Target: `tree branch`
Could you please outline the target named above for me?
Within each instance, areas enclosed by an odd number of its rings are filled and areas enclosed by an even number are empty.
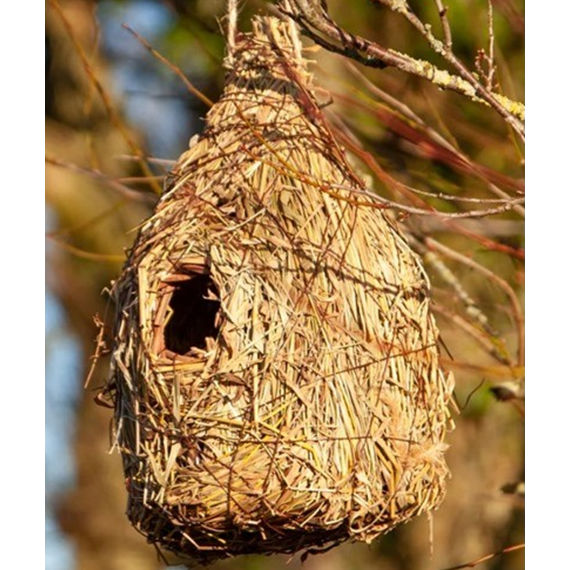
[[[377,0],[378,2],[403,15],[425,38],[434,52],[444,58],[457,72],[457,76],[427,61],[416,59],[410,56],[382,46],[343,29],[330,17],[324,0],[281,0],[278,6],[282,13],[292,18],[299,24],[302,32],[327,50],[343,55],[370,67],[393,67],[411,75],[425,79],[442,89],[454,91],[478,103],[494,108],[524,141],[524,126],[525,108],[523,104],[497,93],[489,91],[478,79],[455,55],[451,49],[451,33],[448,25],[444,26],[445,36],[444,41],[437,39],[431,31],[431,27],[420,20],[413,12],[405,0]]]

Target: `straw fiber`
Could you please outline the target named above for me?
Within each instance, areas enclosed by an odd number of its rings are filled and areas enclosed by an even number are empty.
[[[386,213],[361,192],[365,189],[323,119],[293,24],[269,17],[255,19],[251,34],[239,34],[227,62],[229,69],[224,94],[207,115],[204,132],[180,158],[153,215],[142,226],[122,274],[112,289],[117,306],[110,385],[115,397],[115,440],[122,454],[129,495],[128,518],[157,546],[202,562],[245,553],[278,553],[321,548],[350,539],[368,542],[414,516],[437,507],[442,500],[448,472],[443,456],[452,381],[438,366],[437,331],[429,309],[429,284],[420,262]]]

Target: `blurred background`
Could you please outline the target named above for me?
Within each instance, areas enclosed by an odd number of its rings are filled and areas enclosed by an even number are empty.
[[[214,102],[223,89],[223,0],[47,0],[46,15],[46,570],[156,570],[166,567],[158,552],[131,528],[125,516],[126,496],[119,455],[109,454],[111,410],[94,402],[98,387],[105,382],[108,361],[104,355],[94,363],[97,329],[94,318],[113,323],[106,290],[119,272],[138,225],[152,211],[166,174],[193,135],[200,132],[208,105],[186,85],[182,78]],[[322,50],[309,50],[322,101],[332,100],[326,111],[372,189],[398,204],[434,210],[434,215],[414,215],[404,209],[397,214],[416,239],[432,282],[435,314],[442,334],[442,362],[457,377],[455,429],[450,435],[448,458],[452,474],[447,499],[433,517],[433,534],[425,515],[369,545],[344,545],[304,562],[304,569],[444,569],[476,561],[479,568],[512,570],[524,567],[523,551],[524,495],[524,212],[517,200],[524,190],[523,146],[503,120],[490,109],[392,69],[371,70]],[[470,68],[489,76],[487,55],[493,54],[493,88],[517,101],[524,97],[524,5],[522,0],[492,0],[494,48],[489,48],[489,2],[485,0],[447,0],[455,54]],[[383,45],[446,67],[409,23],[376,2],[329,0],[330,13],[344,28]],[[300,558],[242,557],[215,564],[219,569],[299,568]],[[436,2],[409,2],[419,16],[441,35]],[[252,13],[270,8],[269,1],[242,2],[240,28],[246,30]],[[145,47],[125,26],[140,35],[160,56]],[[484,556],[514,547],[513,551],[480,561]]]

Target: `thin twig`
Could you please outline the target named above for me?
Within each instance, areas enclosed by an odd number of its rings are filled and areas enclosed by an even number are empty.
[[[394,178],[380,166],[376,160],[371,154],[355,144],[351,137],[341,130],[337,128],[335,132],[336,137],[357,157],[367,166],[370,170],[389,190],[400,193],[414,204],[427,207],[427,203],[414,193],[408,190],[406,186]],[[463,222],[464,220],[442,217],[434,217],[429,218],[423,215],[423,220],[433,220],[447,227],[439,229],[445,229],[466,237],[479,243],[485,248],[490,251],[496,251],[513,257],[522,261],[525,257],[524,250],[502,243],[495,241],[484,235],[483,236],[457,222]],[[514,204],[513,210],[521,205]],[[427,211],[424,207],[421,211]]]
[[[508,193],[501,189],[493,183],[489,182],[488,185],[489,190],[496,195],[506,199],[511,199]],[[521,205],[516,205],[513,207],[513,211],[520,215],[523,218],[525,218],[525,208]]]
[[[471,210],[464,212],[442,212],[435,209],[423,209],[405,205],[385,198],[367,189],[358,190],[354,188],[350,188],[344,185],[331,185],[331,188],[350,191],[350,193],[364,195],[383,205],[392,209],[401,211],[409,214],[425,216],[433,216],[451,219],[480,218],[503,213],[511,210],[515,205],[524,202],[523,198],[512,199],[508,202],[496,207],[482,210]],[[326,188],[322,188],[323,191],[331,193]],[[363,202],[361,206],[371,205]]]
[[[333,184],[325,186],[317,180],[305,175],[303,181],[308,184],[319,187],[321,191],[335,197],[339,200],[352,203],[363,207],[367,207],[397,210],[411,215],[428,216],[435,216],[444,219],[452,219],[481,218],[503,213],[511,210],[515,205],[523,202],[524,198],[519,198],[513,199],[509,202],[493,208],[489,208],[482,210],[472,210],[464,212],[441,212],[433,208],[429,207],[425,209],[406,205],[387,199],[374,192],[369,190],[364,187],[356,188],[342,184]],[[360,201],[337,194],[334,190],[340,190],[347,191],[351,194],[365,196],[373,201]],[[275,164],[269,160],[262,160],[262,162],[277,170],[284,164]]]
[[[150,163],[159,165],[165,167],[168,171],[176,164],[176,160],[170,159],[155,158],[151,157],[147,157],[146,160]],[[122,154],[120,155],[115,155],[114,159],[115,158],[119,160],[139,162],[141,158],[131,155],[126,155]]]
[[[442,136],[434,129],[425,123],[426,122],[407,105],[403,101],[392,96],[387,93],[368,79],[364,73],[353,64],[349,62],[348,68],[352,73],[364,83],[371,93],[375,95],[396,110],[403,116],[424,129],[427,134],[448,150],[452,152],[457,152],[457,149],[446,139]]]
[[[524,363],[524,346],[525,342],[524,325],[524,318],[521,306],[518,297],[510,285],[503,279],[487,268],[476,262],[472,259],[444,245],[431,237],[426,237],[424,242],[428,249],[438,251],[447,257],[455,260],[473,269],[486,277],[498,285],[505,293],[510,301],[518,333],[518,355],[517,362],[521,367]]]
[[[108,254],[88,251],[77,247],[53,236],[46,233],[46,238],[78,257],[84,259],[95,261],[104,261],[112,263],[115,262],[124,262],[126,257],[124,253],[118,254]]]
[[[409,189],[414,192],[421,195],[452,202],[465,202],[481,204],[511,204],[514,210],[515,204],[518,204],[520,199],[514,199],[507,195],[502,198],[480,198],[461,196],[457,196],[443,192],[434,192],[422,190],[408,186]]]
[[[130,200],[122,198],[117,201],[110,207],[103,210],[85,221],[59,228],[51,231],[46,234],[47,236],[56,238],[75,234],[89,229],[116,214],[123,208],[131,204]]]
[[[53,166],[66,169],[72,172],[89,176],[95,180],[104,184],[116,191],[121,195],[130,200],[145,203],[153,206],[157,200],[156,196],[152,193],[137,191],[127,186],[116,179],[111,178],[98,170],[85,168],[78,165],[50,157],[46,157],[45,162]],[[151,181],[155,178],[151,176]]]
[[[133,153],[140,159],[141,167],[145,175],[152,176],[152,172],[146,160],[145,154],[139,146],[131,136],[115,109],[110,98],[98,78],[93,67],[73,29],[57,0],[49,0],[51,6],[59,15],[69,37],[72,42],[86,73],[101,99],[111,122],[121,134]],[[155,193],[161,194],[161,186],[153,181],[152,186]]]
[[[181,79],[188,90],[192,94],[209,107],[213,106],[213,102],[190,82],[179,67],[175,65],[162,55],[154,48],[141,36],[126,24],[122,24],[122,27],[134,36],[141,44],[144,47],[156,58],[168,67]]]
[[[348,68],[371,92],[401,115],[403,120],[407,121],[414,128],[425,134],[436,144],[440,146],[454,157],[458,167],[474,174],[483,181],[492,193],[507,201],[512,200],[511,196],[490,179],[491,172],[473,161],[430,126],[404,103],[390,95],[375,85],[353,64],[348,64]],[[512,210],[524,218],[525,211],[523,206],[519,204],[514,204]],[[508,183],[510,180],[503,179],[500,183]],[[359,102],[351,100],[351,104],[360,104]],[[340,99],[347,98],[340,95]],[[517,193],[523,192],[520,188]],[[450,165],[455,166],[455,162]]]
[[[445,357],[441,357],[441,363],[444,368],[453,370],[470,372],[485,376],[490,379],[507,380],[515,378],[522,378],[525,374],[525,370],[523,366],[515,366],[493,365],[466,363],[462,361],[454,360]]]
[[[482,563],[495,558],[502,555],[519,550],[524,549],[525,545],[526,544],[522,543],[505,548],[497,552],[483,556],[479,558],[469,562],[454,566],[443,569],[446,570],[461,570],[467,568],[473,568]]]
[[[486,78],[487,89],[491,90],[493,89],[495,68],[495,48],[494,25],[494,17],[492,0],[488,0],[488,17],[489,43],[489,47],[487,59],[488,67],[488,74]]]
[[[448,7],[443,6],[442,0],[435,0],[435,2],[442,27],[443,32],[444,36],[444,43],[447,50],[451,51],[453,43],[451,30],[449,22],[447,15]]]
[[[487,338],[481,329],[465,319],[458,314],[440,304],[433,304],[433,311],[442,315],[451,321],[477,342],[486,352],[500,363],[506,366],[512,366],[514,365],[505,349],[499,350],[496,343],[499,339],[497,337]],[[488,335],[486,331],[484,332]]]
[[[498,338],[498,333],[490,326],[488,318],[478,306],[463,286],[460,281],[444,262],[437,253],[429,250],[425,243],[425,240],[409,234],[408,238],[416,251],[422,255],[426,264],[430,265],[433,269],[440,277],[455,293],[460,301],[464,306],[468,315],[492,338]]]

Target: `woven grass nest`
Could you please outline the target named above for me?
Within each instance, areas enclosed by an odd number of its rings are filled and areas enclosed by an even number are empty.
[[[228,556],[251,553],[286,553],[323,548],[349,539],[368,542],[414,516],[438,507],[443,497],[448,471],[443,457],[453,381],[438,367],[438,333],[429,309],[429,284],[420,261],[384,211],[361,191],[365,189],[321,115],[293,24],[271,17],[257,17],[251,34],[237,34],[223,97],[208,112],[204,132],[180,158],[153,215],[143,224],[113,293],[117,307],[110,383],[114,387],[116,440],[122,454],[129,495],[128,517],[149,541],[179,555],[205,563]]]

